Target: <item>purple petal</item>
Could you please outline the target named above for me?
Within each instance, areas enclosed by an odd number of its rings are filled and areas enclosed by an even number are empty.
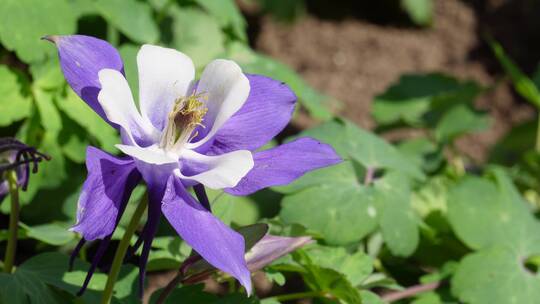
[[[149,198],[147,222],[144,228],[142,237],[143,241],[143,247],[139,261],[139,277],[138,281],[139,289],[139,298],[142,299],[144,290],[144,283],[146,272],[146,268],[151,248],[151,245],[156,233],[161,215],[160,209],[165,189],[163,185],[149,187],[149,192],[148,194]]]
[[[225,189],[225,192],[235,195],[248,195],[266,187],[288,184],[308,172],[316,169],[336,164],[342,161],[331,146],[320,142],[314,139],[305,137],[296,140],[265,151],[259,152],[254,154],[254,167],[239,183],[236,187]]]
[[[3,200],[7,195],[9,191],[8,186],[8,185],[7,181],[0,181],[0,204],[1,204]]]
[[[94,273],[106,250],[107,249],[111,239],[112,235],[112,234],[105,237],[105,239],[101,241],[96,252],[93,257],[91,264],[87,272],[87,274],[83,283],[83,284],[77,294],[77,296],[81,296],[86,290]]]
[[[79,233],[88,241],[105,238],[113,232],[123,211],[132,191],[140,180],[140,175],[136,169],[134,161],[130,158],[118,158],[110,155],[94,147],[88,147],[87,151],[86,164],[88,172],[87,178],[83,186],[78,205],[77,224],[70,229]]]
[[[101,87],[98,78],[98,72],[103,69],[114,69],[124,74],[123,63],[118,51],[111,45],[107,42],[93,37],[81,35],[68,35],[66,36],[47,36],[46,39],[54,43],[57,47],[61,66],[64,76],[71,87],[95,112],[108,122],[105,114],[97,99]]]
[[[313,241],[310,237],[285,237],[266,235],[258,242],[255,245],[246,255],[246,261],[247,261],[249,270],[253,272],[261,269],[275,260]]]
[[[166,192],[163,199],[162,212],[181,237],[200,255],[208,262],[215,267],[229,274],[237,279],[245,287],[248,294],[251,292],[251,277],[244,256],[244,252],[245,246],[243,237],[223,223],[188,194],[179,180],[173,176],[169,180]]]
[[[242,108],[229,119],[218,131],[215,136],[209,154],[221,154],[236,150],[247,150],[254,151],[267,143],[285,127],[291,119],[294,109],[296,100],[296,96],[287,85],[283,83],[264,76],[256,75],[247,75],[250,85],[250,93],[247,100]]]

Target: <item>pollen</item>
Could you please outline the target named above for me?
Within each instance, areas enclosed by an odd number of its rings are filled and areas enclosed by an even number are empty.
[[[202,127],[202,122],[204,117],[208,110],[205,105],[201,100],[206,98],[206,95],[200,94],[196,95],[192,95],[187,97],[181,98],[176,101],[174,109],[171,113],[169,118],[174,120],[174,122],[177,128],[185,129],[194,128],[200,124]]]
[[[207,98],[205,94],[196,94],[177,99],[171,112],[169,113],[167,126],[162,138],[161,146],[167,150],[178,149],[184,144],[196,137],[197,133],[195,130],[198,126],[204,127],[203,121],[208,109],[203,101]]]

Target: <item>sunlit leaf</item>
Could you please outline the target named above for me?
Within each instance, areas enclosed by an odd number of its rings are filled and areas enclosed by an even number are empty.
[[[95,2],[96,8],[107,21],[132,40],[141,43],[156,43],[159,37],[159,31],[152,17],[152,11],[150,6],[144,2],[133,0],[99,0]]]
[[[76,16],[75,11],[68,1],[64,0],[49,0],[45,1],[37,0],[3,0],[0,6],[0,40],[5,48],[16,52],[17,56],[22,60],[29,63],[43,60],[47,56],[53,56],[55,51],[47,43],[40,40],[40,38],[46,35],[62,34],[63,35],[74,33],[76,28]]]
[[[29,115],[32,105],[30,98],[22,93],[22,87],[15,73],[14,73],[5,66],[0,66],[0,114],[0,126],[6,126],[15,121],[23,119]]]
[[[424,26],[428,25],[432,22],[433,8],[433,0],[401,0],[401,4],[403,8],[407,13],[413,22],[419,25]]]
[[[177,8],[171,13],[174,18],[172,30],[173,36],[173,47],[185,53],[191,57],[197,67],[203,67],[213,59],[217,58],[225,50],[224,45],[224,35],[217,20],[210,15],[201,10],[193,8],[185,8],[179,9]]]

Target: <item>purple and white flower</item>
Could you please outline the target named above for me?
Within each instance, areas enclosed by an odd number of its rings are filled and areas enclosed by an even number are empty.
[[[7,137],[9,138],[0,138],[0,204],[9,192],[9,187],[6,175],[11,171],[15,171],[17,179],[17,186],[26,192],[28,185],[31,171],[36,174],[38,170],[38,164],[43,160],[50,160],[49,156],[40,152],[35,148],[27,145],[16,139]]]
[[[121,58],[117,51],[105,41],[86,36],[47,36],[57,47],[64,76],[74,91],[98,114],[121,133],[122,143],[116,147],[128,156],[116,157],[90,146],[87,151],[87,163],[88,175],[79,200],[77,224],[72,228],[88,241],[103,238],[88,276],[87,282],[104,252],[134,187],[142,180],[146,183],[149,195],[148,219],[142,233],[143,248],[140,261],[140,281],[142,283],[150,247],[162,213],[181,237],[209,263],[239,280],[249,293],[251,289],[250,273],[244,255],[244,238],[212,215],[203,187],[222,190],[233,195],[247,195],[266,187],[287,184],[309,171],[338,163],[341,159],[330,146],[310,138],[301,138],[269,150],[257,151],[283,129],[291,118],[296,100],[294,93],[284,84],[264,76],[244,74],[239,66],[232,61],[219,59],[211,62],[203,71],[200,80],[195,81],[195,68],[190,58],[176,50],[150,45],[143,45],[137,55],[139,79],[139,110],[136,105],[125,77]],[[198,201],[187,191],[190,186],[194,188]]]

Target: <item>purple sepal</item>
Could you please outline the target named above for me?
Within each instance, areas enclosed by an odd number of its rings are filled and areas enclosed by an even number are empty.
[[[7,181],[0,181],[0,204],[2,203],[4,199],[7,195],[9,192],[8,185]]]
[[[106,41],[89,36],[79,35],[67,35],[65,36],[47,36],[43,38],[54,43],[57,47],[62,70],[65,78],[73,90],[99,115],[106,121],[110,123],[97,99],[98,94],[101,88],[98,78],[99,71],[103,69],[114,69],[124,74],[123,62],[120,55],[116,49]]]
[[[133,190],[141,178],[135,166],[133,159],[129,158],[118,158],[108,154],[96,148],[90,146],[87,150],[86,165],[88,171],[88,175],[83,187],[78,203],[77,224],[70,229],[76,231],[83,236],[85,240],[89,241],[97,239],[102,239],[113,233],[118,221]]]
[[[251,277],[244,256],[245,243],[242,236],[227,226],[199,203],[187,192],[179,179],[172,175],[169,179],[161,208],[163,213],[170,223],[184,240],[188,244],[211,265],[236,278],[245,288],[249,295],[251,292]]]
[[[207,154],[216,155],[237,150],[247,150],[254,151],[267,143],[276,135],[285,128],[292,116],[297,98],[290,88],[285,84],[262,75],[246,75],[250,83],[250,93],[247,100],[241,109],[230,118],[219,130],[216,134],[212,146]]]
[[[265,235],[246,255],[246,260],[250,271],[255,271],[261,269],[275,260],[313,241],[310,237],[284,237],[269,235]]]
[[[333,165],[341,162],[342,160],[330,145],[325,144],[311,138],[304,137],[268,150],[258,152],[254,154],[254,167],[239,183],[236,187],[225,189],[225,192],[234,195],[248,195],[264,188],[272,186],[285,185],[295,180],[308,172],[316,169]]]

